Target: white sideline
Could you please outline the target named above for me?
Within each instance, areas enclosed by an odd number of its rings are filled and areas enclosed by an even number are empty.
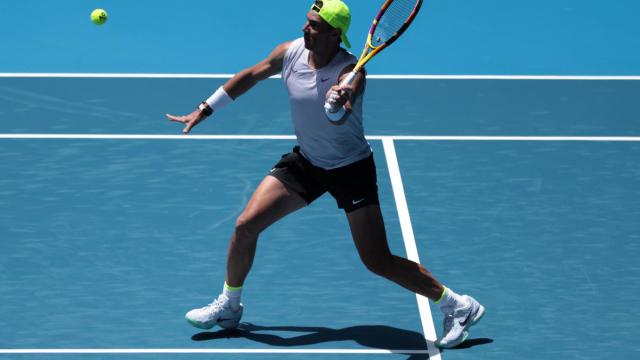
[[[419,257],[411,222],[407,203],[403,186],[397,157],[393,139],[387,138],[382,141],[391,181],[403,238],[408,259],[417,263],[420,263]],[[421,320],[423,327],[423,333],[427,342],[430,360],[440,360],[441,358],[439,349],[433,344],[436,339],[436,334],[433,319],[427,298],[416,293],[417,301]]]
[[[630,75],[495,75],[491,74],[483,75],[437,75],[415,74],[402,75],[398,74],[391,74],[387,75],[381,74],[371,74],[366,77],[370,79],[395,80],[536,80],[595,81],[636,81],[640,80],[640,76]],[[0,78],[146,78],[169,79],[230,79],[234,74],[217,74],[197,73],[193,74],[183,73],[73,73],[37,73],[16,72],[12,73],[0,73]],[[277,79],[282,78],[279,74],[270,78]]]

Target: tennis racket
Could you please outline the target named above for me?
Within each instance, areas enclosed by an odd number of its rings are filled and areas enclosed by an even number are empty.
[[[375,18],[369,31],[364,49],[353,71],[342,81],[341,86],[345,86],[351,84],[362,67],[372,59],[376,55],[396,41],[406,30],[415,18],[421,8],[422,0],[386,0]],[[337,122],[342,119],[345,111],[344,107],[338,103],[339,94],[334,91],[326,102],[324,106],[327,117],[333,122]]]

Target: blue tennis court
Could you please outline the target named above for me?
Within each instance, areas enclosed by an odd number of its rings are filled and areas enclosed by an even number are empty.
[[[504,75],[423,75],[434,69],[465,74],[464,60],[447,67],[436,58],[400,69],[396,60],[411,48],[403,46],[445,24],[453,5],[434,2],[409,37],[371,69],[365,99],[365,129],[377,163],[380,200],[392,252],[422,262],[441,282],[462,293],[470,293],[487,307],[487,314],[460,348],[439,351],[432,345],[443,324],[439,307],[369,272],[358,258],[345,216],[328,194],[262,233],[255,262],[242,294],[245,311],[239,330],[196,330],[183,319],[186,311],[211,301],[222,289],[229,238],[237,218],[257,185],[281,156],[295,145],[286,91],[280,78],[268,79],[184,137],[181,126],[166,120],[165,113],[186,113],[245,64],[217,58],[211,67],[169,61],[158,55],[145,71],[135,35],[120,45],[131,50],[130,64],[121,53],[110,60],[88,56],[74,65],[62,52],[51,52],[51,64],[34,59],[39,50],[25,50],[29,60],[0,59],[0,359],[64,359],[352,359],[626,359],[639,357],[640,347],[633,340],[639,312],[633,305],[640,292],[640,221],[640,136],[638,129],[640,81],[624,63],[610,72],[601,63],[592,76],[580,76],[542,62],[543,72],[560,76],[513,76],[518,67],[502,72],[487,66],[486,72]],[[100,34],[95,27],[83,28],[81,37],[111,39],[139,26],[123,20],[150,4],[116,2],[69,6],[63,17],[81,13],[85,23],[91,8],[110,5],[112,16]],[[174,13],[184,21],[192,13],[169,0],[159,13]],[[68,31],[79,24],[64,23],[59,30],[70,38],[69,52],[82,51]],[[29,6],[12,2],[5,14],[22,14]],[[235,48],[248,60],[257,59],[268,50],[256,49],[253,57]],[[239,38],[249,39],[251,30],[238,30]],[[6,49],[19,49],[15,39],[5,45]],[[282,23],[266,33],[284,31]],[[470,19],[474,13],[469,8],[461,14]],[[435,47],[445,39],[427,39]],[[238,6],[225,5],[226,11],[238,11]],[[191,23],[184,32],[200,30]]]

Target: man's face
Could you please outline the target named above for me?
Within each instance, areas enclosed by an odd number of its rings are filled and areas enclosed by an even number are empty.
[[[307,20],[302,29],[304,35],[305,47],[309,50],[322,50],[328,48],[340,38],[340,34],[339,30],[333,28],[320,17],[315,11],[312,10],[307,13]]]

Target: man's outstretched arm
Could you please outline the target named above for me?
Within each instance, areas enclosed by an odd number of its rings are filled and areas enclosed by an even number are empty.
[[[183,131],[184,134],[188,134],[194,126],[198,124],[211,114],[248,91],[259,82],[272,76],[278,74],[282,71],[285,54],[291,42],[287,42],[277,46],[267,57],[258,63],[237,73],[222,86],[205,102],[189,115],[179,116],[165,114],[170,121],[179,122],[185,124]]]

